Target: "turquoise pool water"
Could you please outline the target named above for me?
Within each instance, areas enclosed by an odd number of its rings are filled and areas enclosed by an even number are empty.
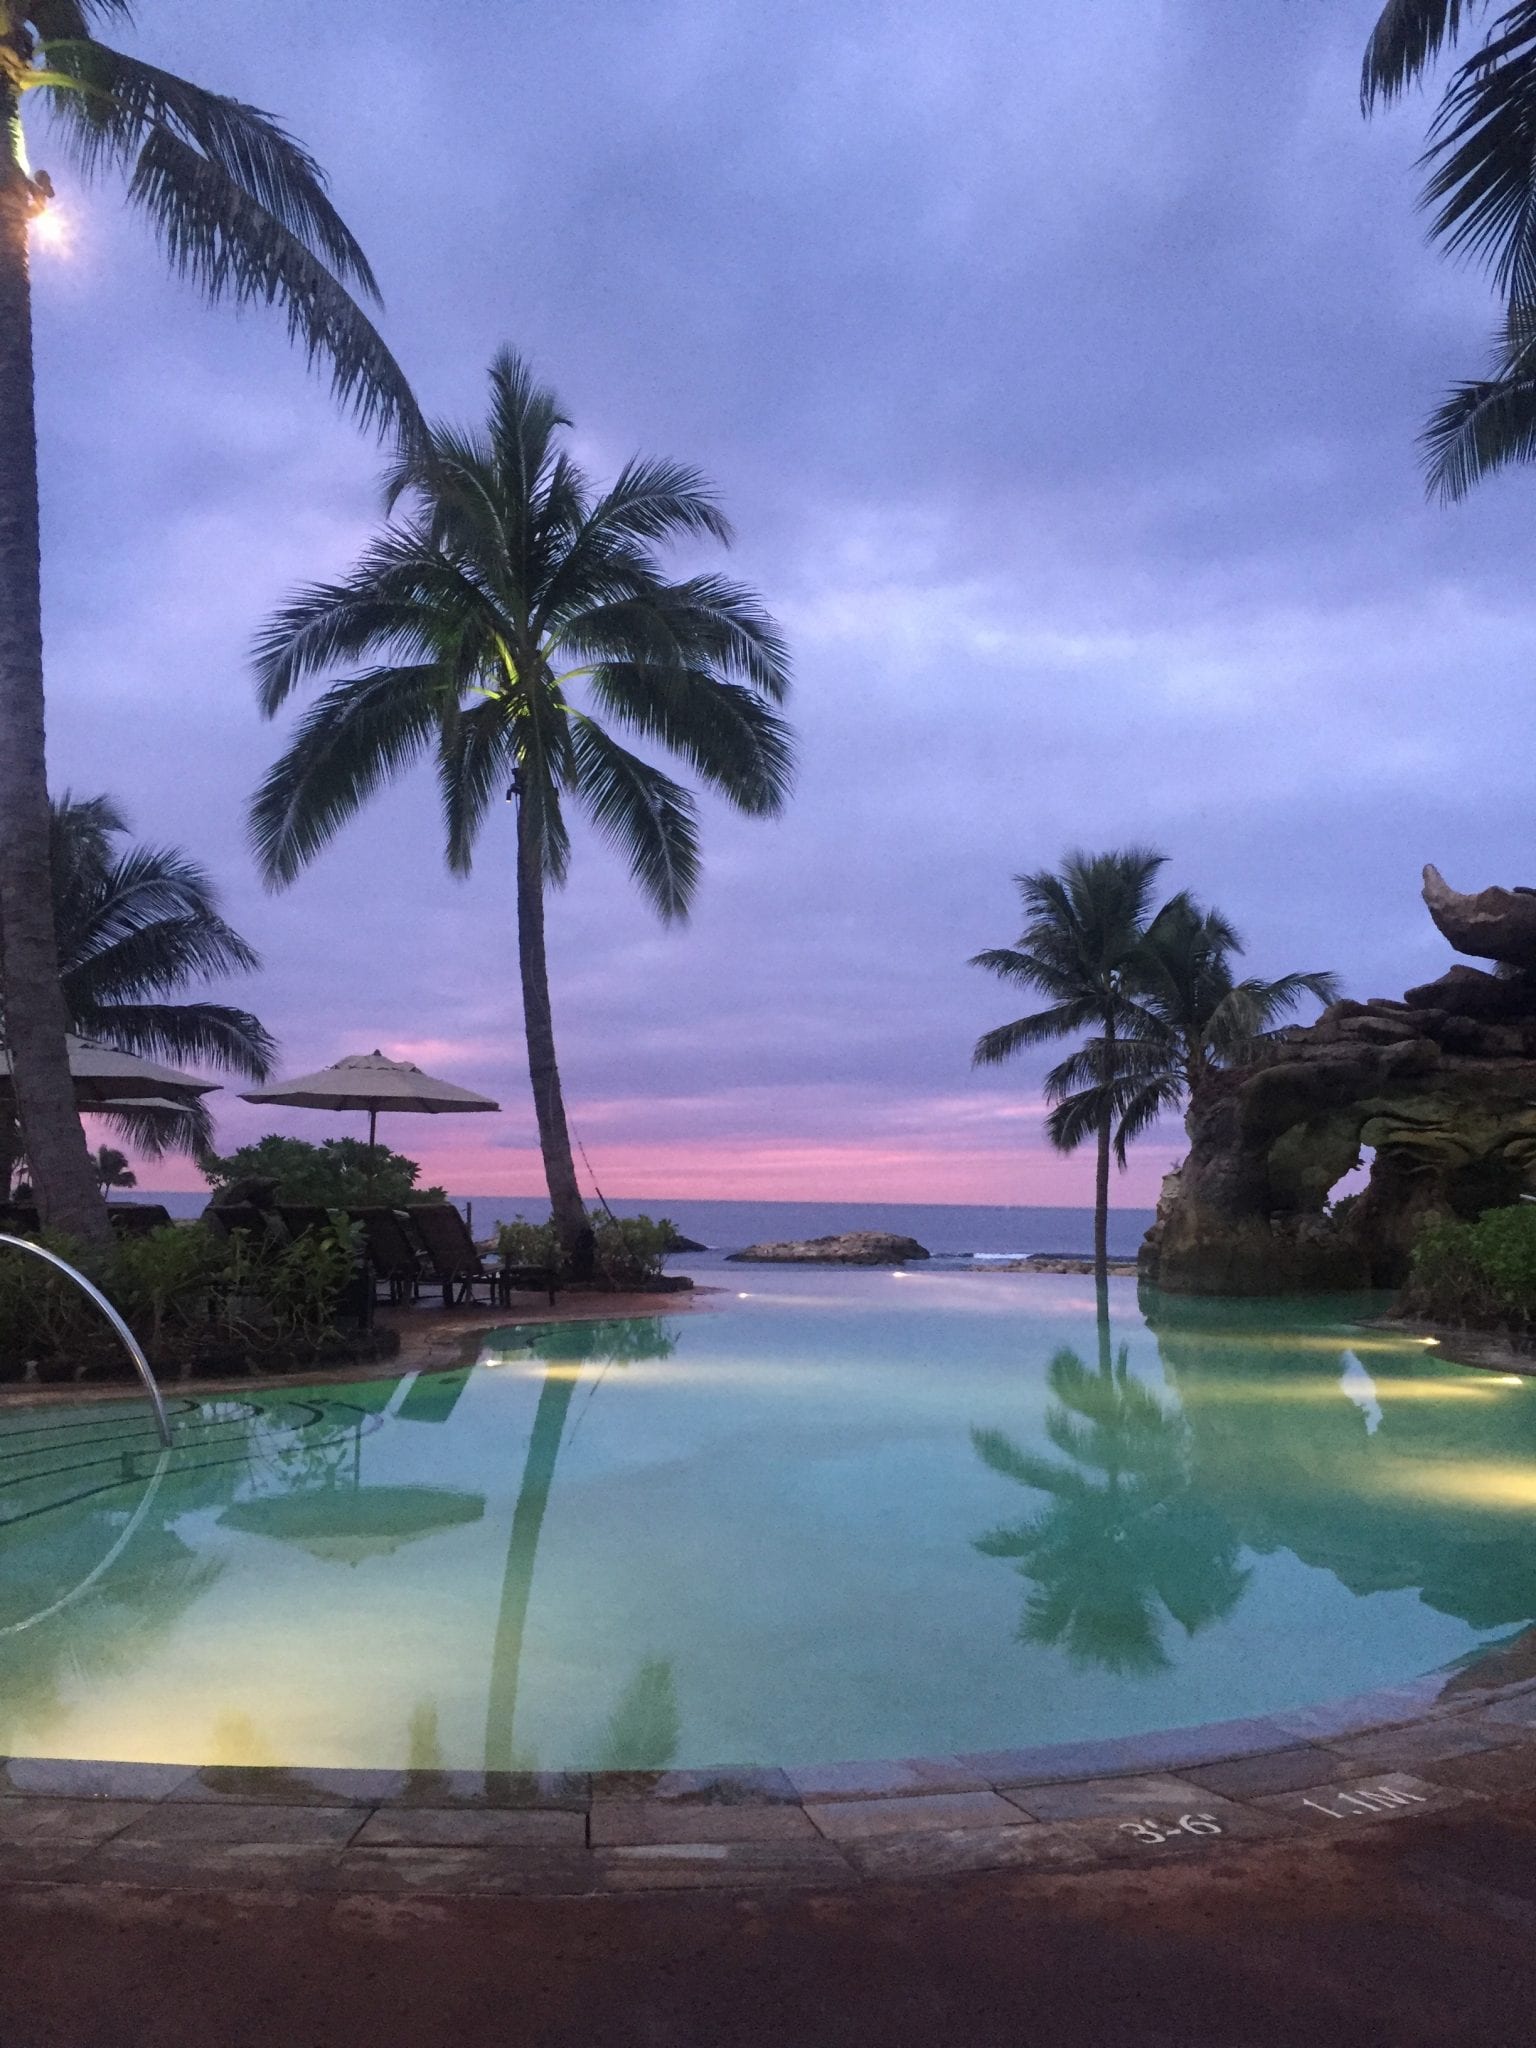
[[[676,1316],[497,1333],[463,1372],[174,1403],[177,1446],[163,1457],[139,1403],[0,1409],[0,1753],[222,1763],[523,1768],[787,1763],[1013,1747],[1281,1710],[1399,1680],[1465,1657],[1536,1619],[1536,1385],[1451,1365],[1432,1349],[1351,1322],[1368,1304],[1157,1303],[1143,1319],[1131,1282],[1114,1282],[1108,1335],[1096,1323],[1091,1287],[1069,1278],[963,1273],[744,1273],[739,1294]]]

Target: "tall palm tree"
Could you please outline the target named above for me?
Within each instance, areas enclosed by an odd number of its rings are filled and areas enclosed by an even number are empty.
[[[568,420],[522,359],[502,351],[492,365],[490,417],[477,434],[438,426],[403,458],[387,490],[394,516],[344,580],[304,590],[271,621],[256,650],[262,710],[271,717],[304,681],[347,667],[310,708],[253,801],[253,835],[259,861],[273,886],[289,883],[376,788],[429,752],[435,755],[451,870],[466,874],[492,802],[504,791],[514,810],[518,947],[528,1059],[546,1180],[564,1257],[577,1271],[590,1267],[592,1235],[575,1174],[555,1047],[545,948],[545,891],[565,878],[571,849],[566,807],[574,802],[627,857],[632,875],[664,919],[686,916],[700,875],[697,809],[690,791],[622,743],[614,728],[680,755],[701,782],[750,815],[775,815],[790,781],[790,731],[773,709],[788,690],[787,652],[754,593],[711,573],[671,581],[658,556],[660,543],[731,538],[713,494],[696,471],[665,461],[633,459],[606,490],[596,491],[561,442]]]
[[[143,1056],[198,1063],[263,1080],[271,1070],[276,1047],[259,1020],[247,1011],[214,1001],[183,999],[189,983],[257,969],[260,958],[220,913],[218,894],[207,873],[179,849],[121,843],[130,831],[125,816],[108,797],[76,798],[67,792],[50,806],[50,861],[60,982],[69,1029]],[[204,1152],[213,1137],[207,1113],[199,1102],[185,1111],[139,1104],[101,1112],[110,1127],[151,1158],[169,1151]],[[22,1144],[14,1120],[0,1107],[0,1194],[6,1189]]]
[[[1116,1045],[1113,1076],[1107,1087],[1102,1080],[1103,1049],[1095,1039],[1053,1070],[1046,1083],[1057,1099],[1057,1114],[1073,1128],[1098,1128],[1107,1113],[1115,1125],[1114,1152],[1123,1170],[1128,1146],[1165,1115],[1177,1111],[1213,1071],[1251,1059],[1257,1047],[1309,997],[1324,1005],[1338,1000],[1338,978],[1330,972],[1296,972],[1270,980],[1236,977],[1232,958],[1245,950],[1238,932],[1219,911],[1204,908],[1182,891],[1157,911],[1129,965],[1137,1000]]]
[[[36,1189],[47,1222],[104,1242],[108,1226],[73,1100],[65,1047],[67,1018],[50,915],[37,467],[29,258],[29,227],[52,197],[52,183],[30,162],[22,110],[41,103],[52,117],[52,142],[89,179],[110,171],[124,176],[128,201],[148,216],[172,270],[194,282],[207,300],[278,304],[310,360],[327,366],[336,394],[366,421],[409,429],[418,416],[406,380],[347,286],[377,299],[376,283],[362,251],[332,206],[316,161],[267,114],[109,47],[93,34],[96,23],[132,20],[128,0],[0,0],[0,903],[6,1027]]]
[[[1015,877],[1027,923],[1015,947],[983,950],[971,961],[1012,984],[1047,996],[1050,1006],[985,1033],[975,1044],[974,1063],[997,1064],[1028,1048],[1090,1030],[1096,1083],[1104,1092],[1088,1121],[1067,1101],[1057,1100],[1046,1126],[1056,1148],[1069,1152],[1090,1135],[1097,1141],[1094,1252],[1097,1279],[1103,1285],[1107,1271],[1107,1223],[1111,1145],[1119,1041],[1135,1027],[1139,1014],[1133,969],[1149,915],[1154,882],[1167,857],[1144,847],[1100,854],[1068,853],[1059,872],[1044,870]]]
[[[1433,121],[1422,164],[1427,174],[1423,200],[1432,211],[1431,232],[1452,253],[1468,255],[1486,265],[1504,302],[1504,315],[1488,375],[1456,385],[1431,416],[1422,438],[1430,491],[1448,500],[1460,499],[1479,478],[1508,463],[1536,458],[1536,156],[1530,141],[1536,129],[1536,0],[1516,0],[1493,16],[1481,45],[1452,70]],[[1366,111],[1401,96],[1459,36],[1476,9],[1470,0],[1387,0],[1366,49],[1361,95]]]

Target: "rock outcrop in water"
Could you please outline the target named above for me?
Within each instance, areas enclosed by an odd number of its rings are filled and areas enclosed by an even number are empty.
[[[931,1253],[912,1238],[896,1234],[868,1231],[826,1236],[806,1241],[762,1243],[728,1255],[732,1261],[761,1263],[808,1263],[871,1266],[886,1266],[927,1259]]]
[[[1139,1261],[1144,1280],[1175,1293],[1252,1295],[1401,1284],[1415,1228],[1427,1213],[1470,1217],[1536,1190],[1536,890],[1490,888],[1468,896],[1450,889],[1432,865],[1424,870],[1424,897],[1437,927],[1458,950],[1497,963],[1497,973],[1458,964],[1397,1000],[1336,1003],[1314,1025],[1283,1031],[1250,1065],[1214,1074],[1196,1093],[1185,1116],[1191,1150],[1179,1171],[1168,1177]],[[1328,1193],[1359,1160],[1362,1147],[1375,1151],[1367,1189],[1335,1215],[1326,1212]]]

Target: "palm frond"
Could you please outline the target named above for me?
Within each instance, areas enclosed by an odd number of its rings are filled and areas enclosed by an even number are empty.
[[[1361,88],[1362,106],[1368,111],[1378,102],[1389,102],[1420,76],[1446,43],[1454,41],[1475,0],[1387,0],[1372,32],[1363,60]]]
[[[1083,1004],[1072,1001],[995,1028],[981,1035],[973,1050],[973,1065],[989,1065],[1001,1063],[1023,1049],[1063,1037],[1093,1021],[1093,1013]]]
[[[108,1000],[81,1004],[71,1014],[77,1030],[141,1056],[176,1063],[202,1064],[263,1080],[272,1071],[277,1049],[274,1041],[254,1014],[229,1006],[205,1001],[178,1003],[133,1003]]]
[[[1466,253],[1489,267],[1499,290],[1513,305],[1530,306],[1536,298],[1536,165],[1531,144],[1536,133],[1536,0],[1520,0],[1500,16],[1495,35],[1458,69],[1431,128],[1431,147],[1426,160],[1433,168],[1424,193],[1425,205],[1438,205],[1430,230],[1453,252]]]
[[[165,129],[152,128],[140,152],[128,188],[128,199],[149,218],[173,271],[195,283],[209,301],[275,305],[285,314],[290,337],[302,346],[308,363],[328,366],[333,395],[365,425],[413,436],[422,430],[418,407],[405,375],[365,313],[320,258],[222,169]]]
[[[727,797],[739,809],[751,815],[776,815],[784,806],[792,782],[794,754],[791,728],[745,686],[720,680],[706,671],[610,663],[594,669],[589,680],[593,695],[602,707],[638,734],[658,741],[682,757],[704,782]]]
[[[269,114],[233,98],[210,91],[87,37],[66,39],[44,38],[43,51],[49,71],[78,88],[50,87],[50,110],[87,178],[109,167],[135,176],[141,152],[160,136],[174,139],[219,172],[341,279],[351,279],[370,299],[379,300],[377,282],[361,248],[329,199],[325,174],[313,156]]]
[[[696,804],[686,789],[620,745],[591,720],[582,717],[572,721],[575,784],[595,824],[628,858],[631,874],[665,921],[686,919],[701,871]]]
[[[125,1140],[140,1157],[156,1161],[170,1154],[189,1154],[201,1165],[213,1157],[215,1132],[212,1114],[204,1098],[189,1098],[183,1108],[154,1103],[126,1104],[97,1112],[108,1127]]]
[[[291,882],[378,787],[405,771],[426,749],[452,696],[452,681],[437,664],[375,669],[333,685],[307,710],[285,752],[267,773],[251,804],[250,828],[252,848],[269,888]]]
[[[1428,493],[1446,504],[1464,498],[1475,483],[1509,465],[1536,460],[1536,369],[1523,367],[1520,371],[1456,385],[1436,409],[1420,437]]]
[[[466,876],[471,870],[474,848],[490,804],[507,792],[517,773],[515,740],[498,704],[487,701],[442,722],[438,752],[438,778],[444,820],[447,863],[452,872]]]
[[[338,664],[366,661],[418,664],[451,656],[461,663],[478,627],[482,646],[488,647],[495,620],[490,602],[462,564],[449,558],[419,526],[394,526],[370,542],[353,573],[341,581],[307,586],[277,610],[258,634],[252,651],[262,715],[272,717],[300,683]]]

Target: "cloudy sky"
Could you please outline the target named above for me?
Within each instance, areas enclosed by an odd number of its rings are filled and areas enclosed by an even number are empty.
[[[1514,475],[1452,512],[1424,504],[1413,439],[1439,389],[1480,365],[1492,309],[1483,283],[1428,250],[1413,198],[1426,101],[1362,122],[1355,81],[1375,0],[1100,0],[1066,11],[957,0],[942,10],[860,0],[468,0],[440,39],[405,0],[273,0],[258,10],[147,0],[132,48],[279,113],[316,151],[383,281],[387,334],[432,414],[473,419],[493,349],[514,342],[563,394],[586,462],[601,472],[637,449],[693,461],[714,477],[739,531],[732,569],[762,589],[793,643],[803,764],[793,808],[770,825],[707,812],[707,880],[691,926],[659,929],[613,856],[586,838],[550,920],[556,1011],[573,1122],[610,1194],[1066,1202],[1089,1199],[1091,1161],[1052,1156],[1039,1130],[1039,1063],[973,1074],[973,1038],[1020,1005],[965,960],[1018,932],[1012,876],[1081,846],[1149,841],[1244,930],[1254,971],[1336,967],[1352,994],[1393,993],[1443,964],[1416,886],[1427,858],[1460,887],[1529,880],[1536,607],[1527,567],[1536,478]],[[238,993],[281,1039],[287,1072],[378,1045],[501,1097],[503,1116],[399,1126],[400,1140],[458,1192],[531,1193],[539,1184],[515,979],[510,820],[494,819],[468,883],[445,874],[429,774],[382,797],[286,895],[264,895],[244,847],[244,802],[281,736],[257,718],[245,655],[257,622],[295,583],[343,569],[376,520],[379,452],[334,413],[271,317],[202,309],[109,190],[81,195],[62,175],[70,248],[38,260],[51,768],[56,785],[118,796],[144,837],[181,843],[211,866],[266,969]],[[1144,1143],[1116,1198],[1148,1201],[1179,1146],[1176,1129]],[[224,1138],[350,1127],[231,1103]]]

